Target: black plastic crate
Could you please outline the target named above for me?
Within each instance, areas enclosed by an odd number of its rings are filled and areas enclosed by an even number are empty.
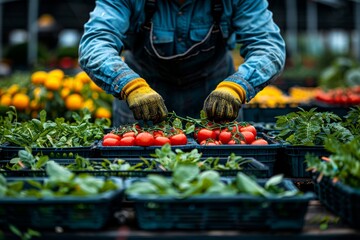
[[[27,227],[39,229],[53,229],[56,227],[61,227],[67,229],[100,229],[107,225],[113,218],[113,213],[121,208],[121,203],[123,198],[124,188],[121,178],[111,178],[120,188],[115,191],[111,191],[93,196],[75,196],[53,197],[45,197],[41,198],[29,197],[24,198],[4,197],[0,198],[0,224],[5,225],[12,224],[18,227]],[[42,181],[46,178],[7,178],[7,181],[29,180],[36,181]]]
[[[146,157],[150,157],[150,153],[151,154],[155,153],[155,149],[161,148],[163,146],[151,146],[147,147],[137,146],[104,146],[102,145],[102,141],[99,141],[95,148],[96,154],[97,157],[112,158],[133,158]],[[185,145],[175,145],[170,147],[173,149],[180,149],[184,151],[190,151],[196,147],[196,144],[194,139],[188,137],[188,143]]]
[[[173,172],[171,171],[165,171],[158,168],[153,170],[87,170],[72,170],[76,174],[80,174],[85,173],[89,174],[93,176],[118,177],[145,177],[150,174],[159,174],[165,176],[171,176]],[[243,172],[249,175],[259,178],[265,178],[270,176],[269,168],[265,165],[255,159],[251,158],[248,162],[244,164],[242,170],[218,170],[221,176],[236,176],[239,171]],[[9,170],[5,168],[6,164],[9,163],[9,160],[0,160],[0,168],[0,172],[3,176],[8,177],[47,177],[45,170],[32,170],[28,169],[18,170]],[[70,164],[74,162],[74,159],[51,159],[62,165]],[[131,165],[133,165],[143,162],[139,159],[122,159]],[[92,162],[100,162],[104,159],[97,158],[89,158],[88,160]],[[111,161],[114,159],[107,159]],[[150,158],[148,161],[152,161]]]
[[[316,156],[320,157],[324,156],[328,156],[331,154],[323,147],[325,146],[301,146],[289,145],[285,144],[284,147],[285,158],[287,159],[288,165],[290,169],[290,175],[291,177],[306,178],[311,178],[311,173],[307,171],[306,172],[307,166],[307,165],[305,161],[305,155],[308,153],[314,154]]]
[[[203,157],[218,157],[223,158],[228,156],[232,153],[238,156],[254,158],[265,165],[269,167],[269,172],[272,176],[274,172],[274,167],[277,157],[278,152],[283,145],[278,142],[264,133],[258,133],[256,137],[261,137],[268,141],[269,145],[262,145],[240,144],[231,145],[227,144],[210,146],[204,145],[198,145],[199,152],[201,152]]]
[[[52,158],[75,158],[77,154],[83,157],[93,157],[95,152],[94,153],[94,149],[95,143],[91,146],[77,147],[71,147],[57,148],[53,147],[47,148],[32,148],[32,154],[36,155],[37,154],[43,155],[47,155]],[[23,147],[18,146],[14,146],[7,144],[2,144],[4,145],[0,145],[0,159],[11,159],[15,157],[18,157],[18,151],[26,149]]]
[[[318,173],[313,175],[314,190],[320,201],[324,206],[336,215],[340,217],[342,221],[343,221],[353,228],[360,229],[360,190],[346,185],[339,181],[335,183],[328,177],[322,177],[321,181],[317,181]]]
[[[253,196],[246,194],[241,194],[234,196],[196,196],[183,199],[179,199],[170,197],[158,196],[149,197],[147,196],[126,196],[127,200],[134,202],[135,212],[138,225],[141,229],[149,230],[160,229],[194,229],[198,230],[209,229],[241,229],[264,230],[276,230],[283,229],[296,231],[300,231],[304,224],[304,217],[307,211],[308,202],[315,197],[313,193],[305,193],[304,195],[282,198]],[[296,189],[295,185],[289,180],[285,180],[282,186],[289,190]],[[266,181],[257,180],[264,183]]]

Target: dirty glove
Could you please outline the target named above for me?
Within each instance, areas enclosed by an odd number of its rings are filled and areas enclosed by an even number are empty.
[[[149,86],[145,80],[141,78],[136,78],[138,79],[133,80],[124,86],[121,93],[121,98],[127,101],[128,106],[132,111],[135,119],[137,120],[152,121],[156,123],[161,121],[167,116],[168,112],[163,99],[160,95]]]
[[[246,93],[244,89],[240,85],[233,82],[227,81],[223,81],[217,85],[216,89],[209,94],[204,103],[203,109],[206,113],[209,120],[218,121],[216,122],[223,121],[231,121],[235,120],[238,115],[238,112],[241,106],[241,104],[245,102],[246,97]]]

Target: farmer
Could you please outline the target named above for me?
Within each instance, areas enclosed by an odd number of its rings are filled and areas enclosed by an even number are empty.
[[[158,122],[164,119],[169,111],[173,111],[180,116],[198,117],[202,108],[210,120],[219,121],[230,121],[235,120],[242,105],[253,98],[261,90],[278,76],[283,69],[285,60],[285,44],[278,27],[274,22],[266,0],[97,0],[95,8],[90,14],[90,19],[84,26],[84,33],[79,44],[79,64],[95,83],[108,93],[115,96],[113,120],[114,125],[130,123],[139,120]],[[231,53],[236,43],[240,44],[240,55],[244,58],[244,62],[236,70],[233,64]]]

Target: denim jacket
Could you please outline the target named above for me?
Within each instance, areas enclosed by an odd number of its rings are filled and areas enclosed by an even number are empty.
[[[134,46],[134,41],[129,36],[138,31],[145,20],[144,4],[146,0],[97,0],[95,8],[90,14],[89,20],[84,26],[84,33],[79,44],[79,63],[82,69],[92,78],[94,82],[108,93],[118,97],[123,87],[132,80],[141,76],[135,72],[119,57],[124,49],[141,49],[143,46]],[[268,0],[223,0],[223,12],[220,25],[223,36],[231,49],[237,42],[241,46],[239,54],[244,58],[244,63],[240,65],[235,73],[223,80],[236,82],[245,89],[248,101],[280,74],[283,69],[285,61],[285,44],[278,27],[272,19],[272,14],[268,9]],[[152,21],[154,28],[154,35],[153,40],[155,44],[172,43],[171,54],[180,54],[186,51],[193,45],[204,38],[212,24],[211,7],[210,1],[200,0],[187,0],[181,6],[174,0],[157,0],[158,8],[153,16]],[[203,66],[205,71],[207,66]]]

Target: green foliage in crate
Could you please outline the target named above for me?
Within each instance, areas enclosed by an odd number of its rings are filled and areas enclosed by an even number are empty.
[[[303,145],[308,146],[323,145],[325,140],[330,137],[334,137],[338,139],[342,142],[346,142],[352,140],[354,136],[342,123],[341,117],[331,112],[317,112],[315,107],[309,110],[309,111],[299,108],[300,110],[296,112],[292,112],[285,115],[276,117],[276,128],[282,129],[276,137],[277,139],[285,141],[293,145]]]
[[[106,192],[119,189],[115,182],[109,179],[97,178],[86,174],[80,175],[76,175],[70,171],[53,161],[49,161],[46,166],[46,171],[48,178],[42,182],[35,180],[27,180],[26,182],[23,180],[7,182],[6,178],[0,175],[0,197],[38,197],[36,198],[55,196],[55,197],[66,196],[86,196],[95,195]],[[26,186],[28,183],[31,187]]]
[[[327,158],[320,158],[312,154],[307,154],[305,157],[309,172],[310,171],[319,172],[321,178],[322,176],[326,176],[336,180],[339,180],[343,183],[352,187],[356,188],[360,188],[360,136],[353,138],[353,140],[346,143],[342,143],[338,140],[334,138],[325,139],[325,143],[324,147],[332,154]]]
[[[63,118],[56,118],[55,121],[47,120],[47,114],[45,110],[40,111],[40,119],[34,118],[28,121],[18,122],[16,109],[11,108],[6,117],[0,117],[0,144],[8,143],[12,145],[24,147],[28,146],[32,148],[39,147],[68,147],[91,146],[96,140],[100,140],[103,135],[104,128],[109,127],[109,123],[104,119],[96,119],[94,123],[90,122],[91,118],[91,115],[88,109],[85,109],[79,114],[74,111],[72,115],[74,122],[68,122]]]
[[[133,181],[126,189],[126,194],[130,195],[151,196],[170,196],[180,198],[185,198],[193,196],[203,195],[208,196],[212,195],[221,196],[234,196],[238,194],[249,194],[255,196],[272,197],[276,196],[278,197],[293,196],[301,193],[297,190],[286,190],[278,186],[283,180],[283,175],[277,175],[272,177],[266,182],[264,186],[259,185],[254,179],[239,171],[234,181],[224,182],[219,173],[213,170],[209,170],[201,172],[199,166],[192,164],[180,164],[174,169],[172,177],[168,178],[160,175],[152,174],[147,176],[146,180],[142,181]]]

